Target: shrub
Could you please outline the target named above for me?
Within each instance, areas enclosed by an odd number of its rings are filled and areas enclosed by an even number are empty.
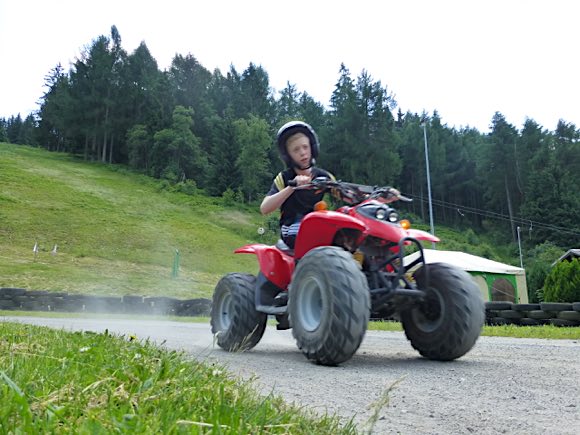
[[[541,293],[540,291],[544,286],[545,281],[550,271],[550,266],[546,263],[537,262],[526,268],[526,278],[528,291],[529,301],[531,303],[535,303],[542,302],[542,300],[539,300],[540,295],[543,295],[543,290]]]
[[[235,195],[234,191],[230,188],[228,187],[222,194],[222,198],[224,205],[228,206],[232,206],[235,205]]]
[[[547,276],[544,286],[544,301],[549,302],[575,302],[580,301],[580,259],[575,259],[571,261],[563,261],[555,265]]]
[[[186,179],[188,180],[181,181],[177,183],[174,187],[175,191],[183,193],[189,195],[195,195],[198,191],[197,185],[195,181],[190,179]]]

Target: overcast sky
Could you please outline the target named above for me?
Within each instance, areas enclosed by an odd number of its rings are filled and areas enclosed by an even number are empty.
[[[210,71],[218,68],[225,74],[232,64],[240,73],[252,62],[263,67],[269,75],[271,87],[279,92],[289,82],[327,106],[337,80],[340,64],[344,63],[355,79],[364,69],[392,93],[402,111],[433,113],[436,109],[444,123],[451,127],[470,126],[487,133],[493,114],[498,111],[520,130],[527,116],[549,130],[554,130],[559,118],[580,127],[580,2],[573,0],[350,0],[295,0],[291,1],[259,0],[158,1],[110,0],[0,0],[0,118],[20,113],[24,116],[38,108],[37,102],[44,92],[44,78],[59,61],[65,70],[98,35],[110,35],[111,26],[116,25],[121,35],[123,48],[130,53],[144,40],[162,70],[168,68],[175,54],[191,54]]]

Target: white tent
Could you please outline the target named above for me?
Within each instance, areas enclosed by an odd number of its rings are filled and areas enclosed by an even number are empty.
[[[528,303],[528,298],[525,274],[525,269],[501,263],[477,256],[457,251],[447,251],[424,249],[425,260],[427,264],[434,263],[447,263],[455,266],[470,273],[480,288],[485,301],[497,300],[510,301],[516,303]],[[414,261],[420,255],[419,251],[409,255],[404,258],[404,264],[406,265]]]

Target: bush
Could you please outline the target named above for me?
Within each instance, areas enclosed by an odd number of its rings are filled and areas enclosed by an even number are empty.
[[[178,182],[175,186],[174,189],[176,192],[180,192],[189,195],[195,195],[198,191],[197,185],[195,181],[194,180],[186,179],[188,180]]]
[[[575,259],[571,261],[562,261],[554,266],[546,278],[544,288],[544,301],[549,302],[575,302],[580,301],[580,259]]]
[[[526,253],[524,262],[526,267],[526,277],[529,299],[530,303],[544,302],[543,288],[547,277],[551,270],[551,265],[555,259],[559,258],[565,251],[565,249],[557,246],[550,242],[537,245],[532,248]]]
[[[544,263],[537,262],[526,268],[526,276],[529,300],[530,303],[544,302],[538,298],[543,297],[543,291],[540,289],[543,289],[546,278],[550,272],[550,268],[548,264]]]
[[[227,188],[222,194],[222,198],[224,205],[228,206],[232,206],[235,205],[236,200],[235,199],[235,195],[234,191],[230,188]]]

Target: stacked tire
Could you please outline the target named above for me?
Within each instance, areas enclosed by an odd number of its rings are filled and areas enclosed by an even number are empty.
[[[580,302],[570,303],[566,303],[544,302],[536,304],[515,304],[511,302],[495,301],[490,302],[486,302],[486,325],[498,325],[513,324],[525,326],[531,326],[549,324],[557,326],[580,326]]]

